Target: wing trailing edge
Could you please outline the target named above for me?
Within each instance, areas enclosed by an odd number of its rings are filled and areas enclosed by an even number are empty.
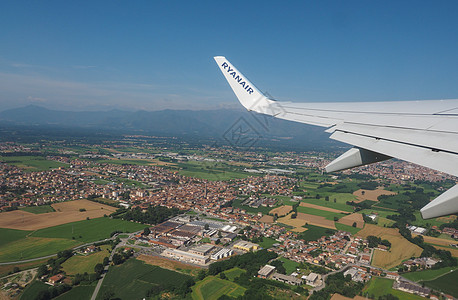
[[[332,133],[331,138],[355,146],[326,166],[326,171],[331,172],[351,168],[385,160],[394,157],[453,175],[458,177],[458,100],[401,101],[397,102],[325,103],[296,103],[276,101],[263,94],[259,89],[242,74],[223,56],[216,56],[215,61],[240,102],[248,110],[286,120],[309,124],[328,128],[327,132]],[[421,209],[422,218],[426,219],[458,213],[458,184]]]

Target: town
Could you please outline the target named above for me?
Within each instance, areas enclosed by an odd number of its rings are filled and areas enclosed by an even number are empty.
[[[330,277],[340,274],[364,288],[352,287],[360,296],[371,297],[371,285],[382,279],[391,280],[391,290],[432,299],[454,299],[451,295],[412,280],[409,274],[455,265],[457,260],[435,251],[446,251],[456,257],[458,251],[456,239],[458,235],[455,218],[431,222],[409,219],[401,234],[396,227],[404,211],[397,212],[397,208],[405,209],[396,197],[402,194],[430,197],[441,192],[444,185],[455,182],[451,176],[404,162],[389,161],[335,174],[323,174],[322,169],[333,157],[328,153],[278,153],[268,154],[224,148],[207,148],[203,151],[190,150],[178,152],[157,148],[134,152],[123,152],[123,146],[103,145],[90,145],[91,149],[114,149],[110,151],[89,150],[77,152],[70,147],[63,147],[43,157],[41,146],[6,143],[0,145],[2,151],[0,205],[5,214],[0,221],[0,228],[28,228],[24,216],[29,208],[49,208],[49,214],[53,214],[58,203],[78,203],[81,216],[91,211],[89,202],[97,204],[103,210],[93,217],[85,217],[88,221],[97,216],[108,219],[144,223],[142,230],[126,235],[120,232],[112,253],[110,261],[118,250],[143,260],[169,261],[212,272],[212,265],[246,254],[267,251],[276,257],[259,265],[255,276],[261,279],[279,282],[292,291],[296,286],[298,295],[317,295],[328,290]],[[41,278],[55,287],[67,281],[69,274],[55,271],[52,276]],[[159,218],[152,216],[151,207],[163,207],[172,211]],[[93,255],[100,247],[96,243],[83,250],[84,255]],[[10,296],[21,291],[20,286],[9,284]],[[26,220],[39,222],[40,215],[29,214]],[[439,250],[425,252],[432,245],[440,245]]]

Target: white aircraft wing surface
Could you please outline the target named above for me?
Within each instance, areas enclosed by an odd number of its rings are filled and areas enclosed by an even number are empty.
[[[263,94],[224,57],[218,55],[215,59],[221,71],[239,100],[246,109],[282,119],[325,127],[327,132],[332,133],[331,138],[355,146],[328,165],[326,171],[331,172],[368,164],[388,159],[394,157],[453,175],[458,177],[458,100],[401,101],[381,102],[292,103],[273,100]],[[423,219],[458,213],[458,184],[421,209]]]

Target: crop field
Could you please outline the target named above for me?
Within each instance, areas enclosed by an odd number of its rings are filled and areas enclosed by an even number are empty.
[[[336,229],[334,222],[334,221],[325,218],[325,217],[302,213],[298,211],[297,218],[298,219],[303,220],[308,224],[332,229]]]
[[[378,201],[378,197],[381,195],[394,195],[397,193],[396,192],[385,190],[382,188],[378,188],[375,190],[369,190],[361,189],[354,192],[353,195],[356,196],[357,200],[359,200],[355,202],[361,202],[367,200],[374,201]]]
[[[329,207],[322,206],[310,203],[305,202],[301,202],[300,205],[302,207],[312,208],[314,209],[326,211],[336,213],[338,214],[343,213],[347,213],[347,211],[340,210]]]
[[[80,286],[73,287],[71,290],[65,293],[60,295],[53,299],[60,300],[65,300],[86,299],[90,299],[94,291],[95,287],[95,286],[80,285]]]
[[[72,240],[74,236],[74,240],[82,243],[86,243],[96,241],[110,237],[110,234],[115,231],[129,232],[133,232],[144,229],[145,225],[118,219],[102,218],[104,217],[93,219],[80,221],[37,230],[30,235],[33,237],[56,238],[62,238]],[[97,231],[93,229],[97,227]]]
[[[425,298],[412,294],[393,289],[392,286],[394,281],[390,279],[383,278],[377,277],[373,277],[369,282],[369,283],[363,291],[363,296],[367,295],[372,296],[376,299],[381,296],[391,294],[401,299],[410,300],[424,300]]]
[[[337,222],[335,222],[336,229],[339,230],[345,231],[351,233],[353,236],[361,230],[361,228],[351,226],[342,224]]]
[[[101,251],[96,252],[85,256],[83,255],[75,255],[65,261],[62,265],[63,269],[66,273],[70,275],[74,275],[78,273],[83,274],[86,272],[89,273],[94,273],[94,268],[96,264],[103,262],[104,257],[109,257],[110,253],[106,251],[111,247],[107,245],[101,245]]]
[[[24,207],[20,208],[20,210],[29,212],[35,214],[40,214],[44,213],[53,212],[55,211],[53,207],[49,205],[43,205],[41,206],[36,206]]]
[[[390,251],[385,251],[375,250],[372,262],[374,266],[380,267],[385,269],[389,269],[398,265],[403,261],[411,257],[416,257],[420,255],[423,249],[408,241],[400,235],[397,229],[380,227],[372,224],[366,224],[363,230],[359,231],[356,235],[365,238],[370,235],[376,236],[389,241],[392,245]]]
[[[224,271],[224,273],[229,280],[234,281],[234,279],[238,277],[242,274],[246,272],[245,270],[236,267],[231,269]]]
[[[146,263],[147,264],[160,267],[165,269],[172,270],[191,275],[197,275],[201,268],[191,265],[180,262],[179,261],[171,260],[158,256],[145,255],[141,254],[137,259]]]
[[[103,299],[103,296],[106,291],[114,292],[115,298],[126,299],[143,299],[147,291],[151,289],[154,286],[174,285],[178,286],[190,276],[182,274],[155,266],[148,265],[141,261],[132,258],[121,265],[110,267],[109,271],[106,275],[98,295],[97,299]]]
[[[196,300],[204,299],[207,300],[214,300],[218,299],[221,295],[227,295],[231,297],[236,298],[243,295],[246,289],[240,286],[233,282],[226,280],[221,279],[213,276],[209,276],[192,287],[193,292],[191,297]]]
[[[353,212],[353,208],[345,203],[348,201],[352,201],[356,199],[355,198],[354,196],[350,194],[345,194],[341,193],[339,194],[331,194],[329,197],[330,201],[326,201],[325,198],[316,199],[314,198],[308,198],[304,200],[302,200],[302,203],[307,203],[316,205],[322,207],[326,207],[346,212]],[[334,199],[336,199],[336,201],[334,204]]]
[[[356,223],[356,227],[359,228],[363,228],[364,226],[364,222],[362,214],[358,213],[354,213],[343,217],[338,220],[338,224],[339,223],[349,226],[353,226],[354,223]]]
[[[4,228],[0,228],[0,248],[7,244],[25,238],[29,233],[30,235],[31,231],[27,231],[12,229]]]
[[[274,214],[273,215],[277,214],[279,217],[287,215],[292,209],[292,206],[288,205],[284,205],[277,208],[273,208],[275,209],[270,210],[270,214]]]
[[[20,260],[34,258],[54,254],[60,251],[74,247],[82,243],[81,242],[66,239],[50,238],[27,237],[23,239],[12,242],[0,247],[0,262],[18,261]]]
[[[0,228],[7,228],[23,230],[35,230],[54,226],[58,225],[82,220],[96,218],[108,215],[116,210],[116,208],[87,200],[77,200],[73,201],[51,204],[55,211],[55,212],[36,214],[24,211],[18,210],[0,213]],[[80,211],[80,209],[85,209],[85,211]]]
[[[293,227],[292,231],[298,232],[302,232],[307,230],[307,229],[303,227],[305,225],[306,221],[301,219],[295,218],[297,219],[291,219],[291,214],[287,215],[287,216],[277,219],[277,224],[280,223]]]
[[[456,267],[446,267],[438,269],[432,270],[434,269],[428,270],[420,271],[405,273],[402,276],[408,279],[416,282],[423,281],[429,281],[433,280],[454,270],[458,268]]]
[[[67,164],[59,162],[48,160],[43,157],[39,156],[0,156],[0,161],[4,162],[8,164],[13,165],[22,169],[29,172],[36,171],[44,171],[61,167],[69,166]]]
[[[307,214],[324,217],[325,219],[330,220],[334,220],[335,217],[339,219],[345,216],[347,214],[343,214],[339,212],[336,213],[336,212],[327,211],[319,209],[312,208],[308,207],[300,206],[297,209],[298,213],[302,213]]]
[[[431,288],[442,291],[443,292],[451,295],[455,297],[458,297],[458,285],[456,284],[458,281],[458,270],[454,270],[456,271],[450,272],[434,280],[430,281],[424,281],[425,285]]]

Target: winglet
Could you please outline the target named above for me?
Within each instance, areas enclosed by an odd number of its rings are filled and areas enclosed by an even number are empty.
[[[216,56],[214,58],[219,67],[238,99],[245,108],[251,111],[261,112],[265,113],[263,108],[268,107],[273,101],[264,96],[260,91],[223,56]]]

